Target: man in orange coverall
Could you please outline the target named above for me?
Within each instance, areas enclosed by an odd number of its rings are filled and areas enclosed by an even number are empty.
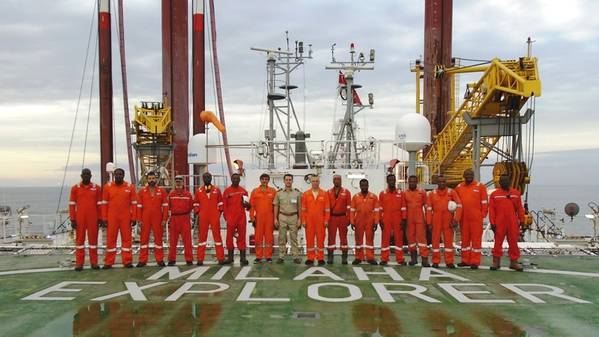
[[[422,267],[430,267],[428,259],[428,250],[426,236],[426,230],[424,222],[424,207],[426,203],[426,192],[418,187],[418,177],[412,174],[408,179],[408,190],[404,191],[403,194],[406,206],[405,221],[401,224],[407,232],[407,237],[409,245],[409,249],[411,258],[409,265],[414,266],[417,262],[417,247],[422,260]]]
[[[216,255],[219,265],[224,264],[224,250],[220,230],[220,220],[223,208],[222,194],[219,188],[211,184],[212,176],[209,172],[205,172],[202,177],[204,185],[196,190],[194,201],[194,208],[196,216],[199,216],[199,229],[197,255],[197,265],[201,266],[205,257],[205,252],[207,244],[208,231],[211,231],[214,242]]]
[[[97,249],[98,233],[99,217],[102,203],[100,186],[91,182],[92,175],[90,170],[86,168],[81,171],[81,182],[72,186],[70,194],[69,205],[69,214],[71,222],[71,227],[76,231],[76,256],[75,271],[82,271],[85,257],[85,239],[87,233],[90,264],[92,269],[99,269]]]
[[[103,201],[102,219],[107,221],[106,249],[103,269],[110,269],[114,263],[116,254],[116,245],[117,237],[120,232],[121,242],[121,256],[122,264],[127,268],[133,267],[132,262],[132,227],[136,225],[137,205],[137,197],[135,187],[123,180],[125,173],[123,169],[118,168],[114,170],[114,182],[110,182],[103,186]]]
[[[333,187],[328,192],[329,201],[331,208],[328,230],[328,247],[327,264],[333,264],[334,251],[336,247],[336,242],[337,230],[339,233],[340,248],[342,253],[342,264],[347,264],[348,254],[348,246],[347,233],[350,220],[351,194],[348,190],[342,187],[342,178],[339,174],[333,176]]]
[[[368,191],[369,183],[367,179],[360,179],[360,193],[355,194],[352,198],[350,213],[350,221],[355,231],[355,259],[352,263],[354,266],[360,264],[364,258],[364,247],[366,252],[366,259],[369,264],[376,265],[378,264],[374,256],[374,233],[379,220],[379,203],[376,195]],[[366,242],[364,243],[364,236]]]
[[[502,255],[502,245],[507,235],[508,246],[509,244],[508,253],[510,260],[510,264],[509,268],[518,271],[523,271],[523,266],[517,262],[520,256],[520,251],[518,247],[518,241],[520,234],[520,229],[525,219],[524,209],[522,205],[521,195],[519,191],[510,187],[510,180],[508,175],[502,175],[499,181],[501,188],[494,191],[490,196],[489,211],[489,218],[491,227],[494,232],[493,264],[490,269],[497,270],[500,268],[500,262]]]
[[[234,239],[236,236],[237,245],[240,255],[240,265],[249,265],[246,256],[246,209],[249,209],[249,202],[243,199],[248,197],[248,193],[243,187],[239,186],[240,180],[240,175],[236,173],[230,176],[232,184],[223,191],[223,212],[225,220],[227,224],[227,231],[226,244],[228,252],[228,256],[224,263],[228,264],[232,264],[234,260]]]
[[[250,220],[253,224],[255,232],[255,241],[256,259],[253,263],[262,263],[264,258],[268,262],[272,262],[273,245],[274,211],[274,207],[273,202],[276,194],[276,190],[268,185],[271,177],[265,173],[260,176],[260,186],[254,189],[250,195]]]
[[[329,199],[327,193],[320,188],[320,178],[316,175],[311,176],[311,188],[302,194],[301,201],[302,210],[301,211],[301,224],[305,228],[306,238],[307,256],[306,265],[313,265],[316,259],[319,265],[324,265],[324,247],[325,233],[330,217],[330,208]],[[314,241],[316,237],[316,244]]]
[[[140,221],[141,228],[139,261],[136,267],[143,267],[147,264],[149,252],[149,247],[150,231],[153,231],[154,241],[154,255],[158,266],[165,266],[164,260],[163,241],[163,233],[166,222],[168,218],[168,210],[167,193],[163,188],[156,186],[157,178],[155,172],[150,172],[146,174],[147,186],[139,191],[137,203],[138,213],[137,219]]]
[[[184,180],[182,176],[175,176],[175,188],[168,194],[168,207],[170,211],[169,232],[169,244],[168,265],[173,267],[176,263],[177,247],[180,235],[182,238],[184,249],[184,258],[187,265],[193,265],[191,225],[191,213],[193,209],[193,198],[190,192],[184,186]]]
[[[446,186],[446,178],[441,175],[437,177],[437,189],[428,193],[426,207],[426,222],[429,227],[432,227],[432,263],[434,268],[438,268],[441,259],[440,246],[441,237],[444,245],[444,257],[446,266],[451,269],[455,268],[454,261],[454,250],[453,241],[454,233],[453,228],[457,226],[457,221],[461,218],[462,208],[461,202],[456,192]],[[449,201],[455,202],[456,210],[449,211]]]
[[[473,269],[477,269],[480,264],[482,248],[483,219],[487,216],[488,207],[487,200],[487,190],[485,185],[474,180],[474,172],[470,169],[466,169],[463,175],[465,181],[461,183],[454,189],[461,201],[463,208],[462,217],[460,225],[461,237],[461,261],[457,266],[464,267],[470,266]]]
[[[379,203],[381,207],[380,216],[381,219],[380,224],[382,228],[381,245],[381,265],[387,265],[390,255],[390,247],[391,235],[394,239],[396,260],[399,265],[406,265],[403,254],[403,239],[404,233],[401,227],[401,222],[404,217],[404,213],[406,212],[406,208],[402,192],[396,187],[396,178],[394,174],[389,174],[386,179],[388,186],[386,190],[379,193]]]

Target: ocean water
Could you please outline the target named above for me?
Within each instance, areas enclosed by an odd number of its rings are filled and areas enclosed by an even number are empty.
[[[567,234],[592,234],[592,227],[590,221],[583,216],[592,212],[587,205],[590,200],[599,203],[599,185],[573,186],[543,185],[530,185],[528,194],[529,210],[553,209],[557,212],[556,218],[558,222],[564,217],[564,226]],[[33,227],[32,231],[42,231],[47,234],[51,232],[57,209],[65,211],[68,207],[68,196],[70,188],[65,186],[60,204],[59,203],[60,187],[0,187],[0,205],[6,205],[11,207],[14,215],[18,208],[29,205],[28,213]],[[580,213],[571,222],[569,217],[564,215],[564,204],[575,201],[580,207]]]

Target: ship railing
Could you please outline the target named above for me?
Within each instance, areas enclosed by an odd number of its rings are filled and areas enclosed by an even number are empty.
[[[292,140],[288,141],[272,141],[274,149],[274,164],[271,160],[269,150],[271,142],[266,140],[251,143],[251,160],[250,164],[252,168],[266,169],[274,167],[290,169],[304,164],[309,168],[382,168],[392,159],[407,160],[407,155],[398,150],[396,141],[390,140],[382,140],[371,138],[366,140],[350,141],[346,140],[338,141],[333,140],[329,141],[324,140],[314,141],[309,140],[301,141]],[[306,145],[306,151],[296,152],[296,145]],[[349,149],[352,144],[352,150]]]
[[[4,216],[0,216],[0,237],[3,241],[27,238],[32,239],[36,238],[40,239],[48,235],[66,232],[71,228],[67,225],[68,217],[61,213],[58,214],[31,214]]]

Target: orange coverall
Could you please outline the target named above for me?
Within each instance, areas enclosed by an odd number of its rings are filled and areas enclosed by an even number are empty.
[[[243,196],[248,196],[248,192],[243,187],[239,186],[238,187],[228,186],[223,193],[223,211],[225,220],[227,224],[227,229],[226,246],[229,251],[234,249],[234,238],[236,235],[237,248],[241,251],[246,249],[246,210],[243,204]]]
[[[70,194],[69,205],[69,213],[70,219],[76,221],[77,225],[76,230],[76,266],[79,267],[83,266],[85,257],[85,239],[87,233],[90,265],[98,265],[97,243],[98,239],[98,219],[101,213],[102,199],[101,189],[99,185],[90,182],[87,186],[82,183],[72,186]]]
[[[309,260],[324,260],[324,244],[326,227],[324,225],[328,223],[330,216],[330,207],[328,195],[324,190],[319,189],[315,198],[311,188],[302,194],[301,204],[302,208],[301,213],[301,222],[306,225],[305,230],[306,236],[307,258]],[[315,237],[316,239],[316,253],[315,250]]]
[[[137,205],[138,213],[137,218],[141,223],[140,247],[139,262],[143,263],[147,263],[148,259],[150,231],[152,231],[154,238],[154,255],[157,262],[161,262],[164,258],[163,243],[163,233],[164,229],[162,225],[168,218],[168,210],[167,193],[163,188],[155,186],[153,193],[148,186],[140,190],[138,194],[138,201]]]
[[[250,199],[250,220],[254,221],[255,225],[255,243],[256,257],[257,259],[268,258],[272,258],[273,246],[274,208],[273,202],[277,191],[273,187],[268,187],[263,191],[261,187],[257,187],[251,192]]]
[[[379,193],[379,202],[381,207],[380,218],[381,216],[383,226],[381,240],[381,261],[389,261],[390,253],[390,241],[392,234],[395,242],[394,248],[397,262],[404,262],[403,249],[403,231],[401,227],[401,220],[405,217],[403,215],[406,211],[405,203],[402,192],[398,189],[391,191],[388,189]]]
[[[461,201],[463,208],[462,217],[460,225],[461,235],[461,262],[467,265],[480,265],[482,248],[481,244],[483,229],[483,220],[487,215],[488,210],[487,197],[487,190],[485,185],[474,181],[470,185],[464,182],[460,183],[455,189]]]
[[[524,222],[525,216],[520,193],[518,190],[512,188],[507,192],[502,189],[495,190],[490,196],[489,213],[489,217],[490,223],[496,226],[494,238],[494,247],[492,253],[494,257],[502,257],[502,246],[507,235],[508,245],[508,253],[510,260],[515,261],[519,259],[520,255],[520,251],[517,245],[520,233],[519,223]]]
[[[132,234],[131,221],[136,220],[137,210],[137,199],[135,187],[125,181],[121,185],[111,182],[104,185],[103,192],[103,205],[102,218],[108,222],[107,226],[106,251],[104,258],[104,264],[110,266],[114,264],[116,253],[116,245],[117,237],[120,232],[121,240],[121,260],[124,265],[132,263]]]
[[[184,257],[186,262],[193,262],[192,247],[191,222],[190,214],[193,209],[193,198],[190,192],[184,189],[179,190],[175,188],[168,194],[168,207],[170,211],[169,232],[169,248],[168,261],[176,261],[177,247],[180,235],[182,238],[184,249]]]
[[[221,192],[217,187],[211,185],[201,187],[196,191],[194,201],[194,208],[195,212],[199,217],[199,228],[197,254],[197,261],[203,261],[205,257],[205,252],[207,244],[208,231],[210,230],[214,241],[216,256],[218,261],[224,260],[224,250],[220,230],[220,220],[223,208],[223,200]]]
[[[335,195],[335,189],[333,188],[328,191],[329,202],[331,209],[328,230],[328,243],[327,248],[330,253],[335,252],[337,231],[339,232],[340,248],[342,252],[348,252],[348,242],[347,237],[348,227],[350,220],[351,194],[348,189],[342,188],[340,189],[337,195]]]
[[[379,201],[375,194],[368,192],[365,196],[361,192],[356,194],[352,197],[351,206],[350,221],[355,227],[355,257],[359,260],[364,260],[364,247],[366,251],[366,260],[374,260],[374,225],[379,222]],[[366,244],[363,243],[364,237],[366,238]]]
[[[407,210],[405,214],[407,221],[407,237],[409,245],[409,250],[412,252],[418,248],[420,256],[424,257],[428,257],[428,251],[426,235],[426,230],[424,222],[424,207],[426,203],[426,192],[420,189],[412,191],[408,189],[402,192],[403,194]]]
[[[440,241],[442,236],[444,247],[444,258],[446,264],[453,264],[455,256],[453,242],[454,232],[451,223],[453,218],[456,222],[461,218],[462,210],[461,202],[456,192],[450,188],[446,188],[442,190],[438,188],[428,193],[427,197],[426,218],[426,223],[432,226],[432,264],[439,264],[441,259],[440,246]],[[448,209],[448,205],[449,201],[453,201],[458,205],[453,215]]]

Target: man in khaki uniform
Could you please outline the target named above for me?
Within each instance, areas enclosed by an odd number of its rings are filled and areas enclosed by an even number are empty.
[[[293,176],[287,173],[284,177],[285,188],[278,190],[273,202],[274,204],[274,214],[275,222],[274,226],[279,232],[278,240],[279,250],[279,257],[277,261],[278,265],[284,263],[286,252],[287,234],[289,234],[289,240],[291,247],[291,253],[294,263],[298,264],[302,262],[299,256],[298,237],[298,232],[301,227],[299,220],[299,214],[301,207],[301,192],[297,189],[292,187],[293,181]]]

